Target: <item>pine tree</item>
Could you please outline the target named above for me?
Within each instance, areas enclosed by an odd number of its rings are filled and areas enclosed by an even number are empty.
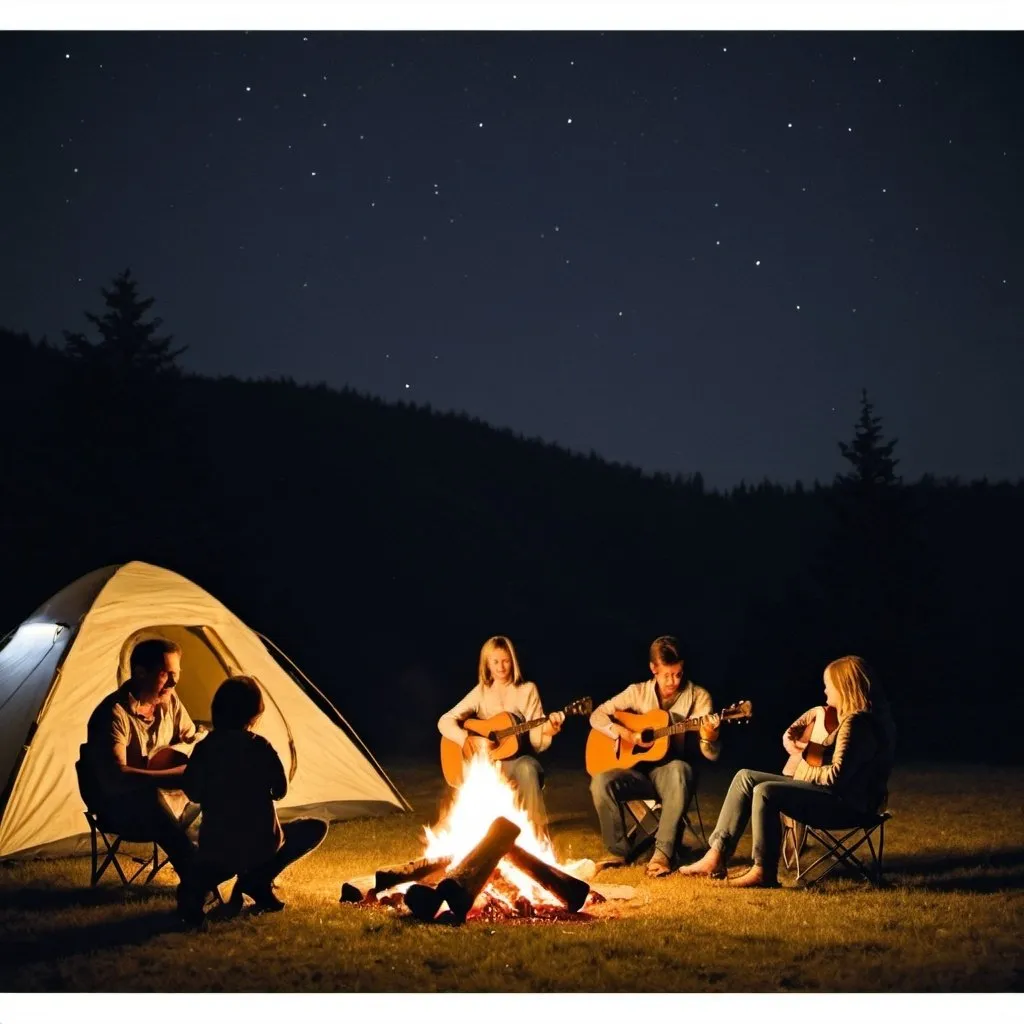
[[[158,316],[147,322],[143,318],[155,301],[152,297],[138,298],[138,283],[133,279],[130,268],[115,277],[111,288],[100,289],[107,309],[103,315],[85,312],[86,319],[99,331],[100,340],[93,345],[83,333],[64,331],[67,352],[75,360],[115,381],[123,382],[128,379],[149,378],[179,372],[175,361],[187,348],[171,349],[172,336],[156,336],[163,321]]]
[[[851,486],[864,490],[895,486],[901,482],[894,471],[900,460],[892,458],[897,439],[886,442],[882,441],[881,418],[874,415],[874,408],[866,389],[862,389],[860,417],[855,427],[855,435],[852,443],[838,442],[841,455],[852,465],[852,470],[845,474],[837,474],[836,483],[842,486]]]

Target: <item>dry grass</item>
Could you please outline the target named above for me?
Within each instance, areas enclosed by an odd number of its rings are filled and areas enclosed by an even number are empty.
[[[892,781],[892,819],[885,838],[889,887],[879,890],[844,879],[814,889],[747,892],[680,877],[648,882],[640,866],[602,873],[598,880],[636,885],[638,899],[593,922],[504,925],[474,923],[458,928],[422,925],[388,911],[341,905],[336,901],[342,880],[418,854],[419,825],[431,820],[439,790],[434,766],[397,770],[393,777],[417,809],[414,815],[348,822],[333,827],[323,848],[282,876],[281,894],[290,905],[283,914],[218,921],[203,934],[181,932],[173,926],[171,875],[162,886],[127,892],[108,883],[90,891],[86,860],[10,864],[0,870],[0,991],[689,991],[767,992],[1017,991],[1021,988],[1024,845],[1021,769],[906,767]],[[549,776],[548,798],[557,850],[564,857],[598,857],[602,850],[583,772],[555,772]],[[705,780],[702,807],[709,832],[729,778],[721,773]]]

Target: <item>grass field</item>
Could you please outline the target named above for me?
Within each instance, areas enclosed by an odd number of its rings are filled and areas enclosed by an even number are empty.
[[[844,878],[809,890],[744,891],[697,879],[646,880],[641,866],[601,872],[595,881],[635,885],[636,899],[603,907],[604,914],[589,921],[504,924],[473,922],[458,928],[421,924],[387,910],[339,904],[341,881],[418,855],[421,825],[432,821],[440,792],[437,768],[399,767],[391,775],[413,805],[414,814],[337,824],[320,850],[282,875],[279,892],[289,905],[282,914],[214,921],[205,933],[182,932],[173,921],[173,873],[148,889],[125,890],[107,881],[90,890],[87,858],[0,866],[0,991],[500,992],[597,991],[650,992],[872,992],[1021,991],[1024,911],[1024,769],[905,766],[893,776],[886,842],[887,887],[880,890]],[[563,859],[602,855],[584,772],[554,771],[548,777],[547,799],[556,849]],[[729,779],[725,772],[706,776],[701,795],[703,817],[709,833]],[[740,846],[737,864],[749,853],[749,835]]]

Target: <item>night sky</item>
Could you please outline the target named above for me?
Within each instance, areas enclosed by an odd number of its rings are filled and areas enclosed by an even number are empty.
[[[0,240],[0,325],[60,341],[62,328],[86,330],[83,310],[101,307],[98,289],[128,265],[186,353],[181,364],[206,375],[285,376],[468,413],[500,426],[652,470],[701,472],[711,487],[761,480],[825,482],[844,467],[835,443],[852,435],[861,386],[869,388],[909,480],[923,474],[998,479],[1024,477],[1023,296],[1024,46],[1018,33],[396,32],[120,32],[0,34]]]

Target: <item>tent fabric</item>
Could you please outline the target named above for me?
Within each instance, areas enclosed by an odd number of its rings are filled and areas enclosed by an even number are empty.
[[[69,585],[39,608],[0,649],[0,787],[0,858],[45,854],[58,855],[81,847],[86,834],[75,768],[91,712],[128,674],[128,658],[133,645],[145,636],[162,635],[181,643],[183,650],[179,695],[195,720],[208,720],[213,693],[228,674],[253,674],[262,684],[266,709],[256,729],[276,748],[290,780],[287,796],[278,804],[282,819],[310,812],[338,819],[410,808],[355,736],[329,717],[271,654],[257,635],[216,599],[195,584],[174,572],[138,561],[97,570]]]

